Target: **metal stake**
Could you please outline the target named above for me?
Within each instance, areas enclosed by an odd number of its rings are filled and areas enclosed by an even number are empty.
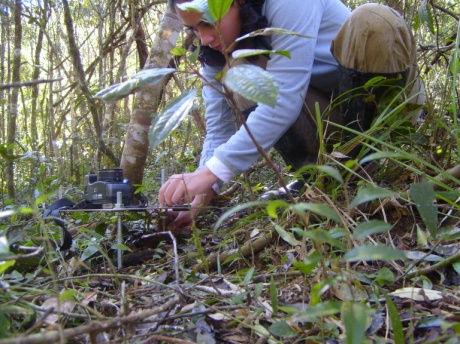
[[[122,225],[121,212],[118,212],[117,215],[117,265],[119,270],[122,269],[122,254],[121,245],[123,244],[122,231]],[[123,204],[122,203],[122,192],[117,192],[117,201],[115,206],[117,209],[122,208]]]

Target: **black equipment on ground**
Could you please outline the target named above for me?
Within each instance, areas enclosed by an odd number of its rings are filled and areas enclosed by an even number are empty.
[[[129,180],[123,178],[123,170],[119,168],[114,169],[106,169],[98,171],[98,174],[92,173],[85,175],[85,184],[84,197],[86,201],[94,205],[115,204],[117,201],[117,193],[121,191],[122,197],[122,202],[124,206],[134,205],[133,202],[134,189]]]

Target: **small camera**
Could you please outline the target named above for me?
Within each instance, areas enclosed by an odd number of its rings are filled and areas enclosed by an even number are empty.
[[[132,205],[133,201],[134,188],[128,179],[123,179],[123,170],[119,168],[114,169],[107,169],[99,170],[98,173],[90,173],[85,176],[85,200],[90,203],[97,205],[101,205],[116,204],[117,200],[117,193],[121,191],[122,197],[122,202],[124,206],[128,206]]]

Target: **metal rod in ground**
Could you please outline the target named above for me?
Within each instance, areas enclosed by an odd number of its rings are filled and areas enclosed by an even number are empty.
[[[123,243],[122,232],[122,225],[121,212],[118,212],[117,217],[117,266],[119,270],[122,269],[122,247],[121,247]],[[117,192],[117,201],[115,206],[116,208],[120,208],[123,206],[122,201],[122,194],[121,192]]]

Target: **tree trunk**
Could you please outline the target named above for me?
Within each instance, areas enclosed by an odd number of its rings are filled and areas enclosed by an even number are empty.
[[[99,150],[108,157],[113,164],[118,165],[118,160],[110,149],[108,148],[103,140],[99,113],[99,109],[87,85],[84,71],[75,37],[72,18],[67,0],[63,0],[64,20],[67,32],[69,54],[70,54],[78,83],[81,91],[86,101],[92,117],[94,128],[96,133]]]
[[[14,10],[14,50],[13,55],[12,78],[12,82],[20,82],[20,77],[21,54],[22,32],[22,25],[21,20],[22,4],[22,0],[16,0]],[[7,143],[12,146],[15,143],[16,135],[16,124],[18,112],[18,96],[19,88],[13,88],[11,94],[11,98],[9,106],[8,121],[8,126]],[[7,163],[7,185],[8,195],[10,199],[15,199],[14,170],[14,160],[9,160]],[[8,148],[10,155],[14,155],[13,149]]]
[[[32,80],[37,80],[40,75],[40,63],[43,40],[45,28],[47,23],[46,19],[48,12],[48,4],[47,0],[44,0],[44,8],[40,12],[42,13],[39,22],[40,22],[39,29],[35,51],[34,58],[34,67],[32,75]],[[37,84],[32,86],[31,111],[31,145],[33,150],[36,150],[38,143],[37,120],[37,107],[39,86]]]
[[[159,85],[155,87],[146,88],[138,92],[135,97],[135,107],[130,122],[125,140],[125,144],[121,160],[121,166],[123,169],[125,177],[129,179],[135,184],[141,184],[149,146],[148,137],[148,133],[152,120],[152,115],[156,113],[158,108],[164,85]],[[176,44],[177,39],[182,26],[176,15],[167,12],[162,19],[157,37],[154,40],[149,60],[144,69],[159,67],[167,67],[170,63],[171,58],[170,51]]]

